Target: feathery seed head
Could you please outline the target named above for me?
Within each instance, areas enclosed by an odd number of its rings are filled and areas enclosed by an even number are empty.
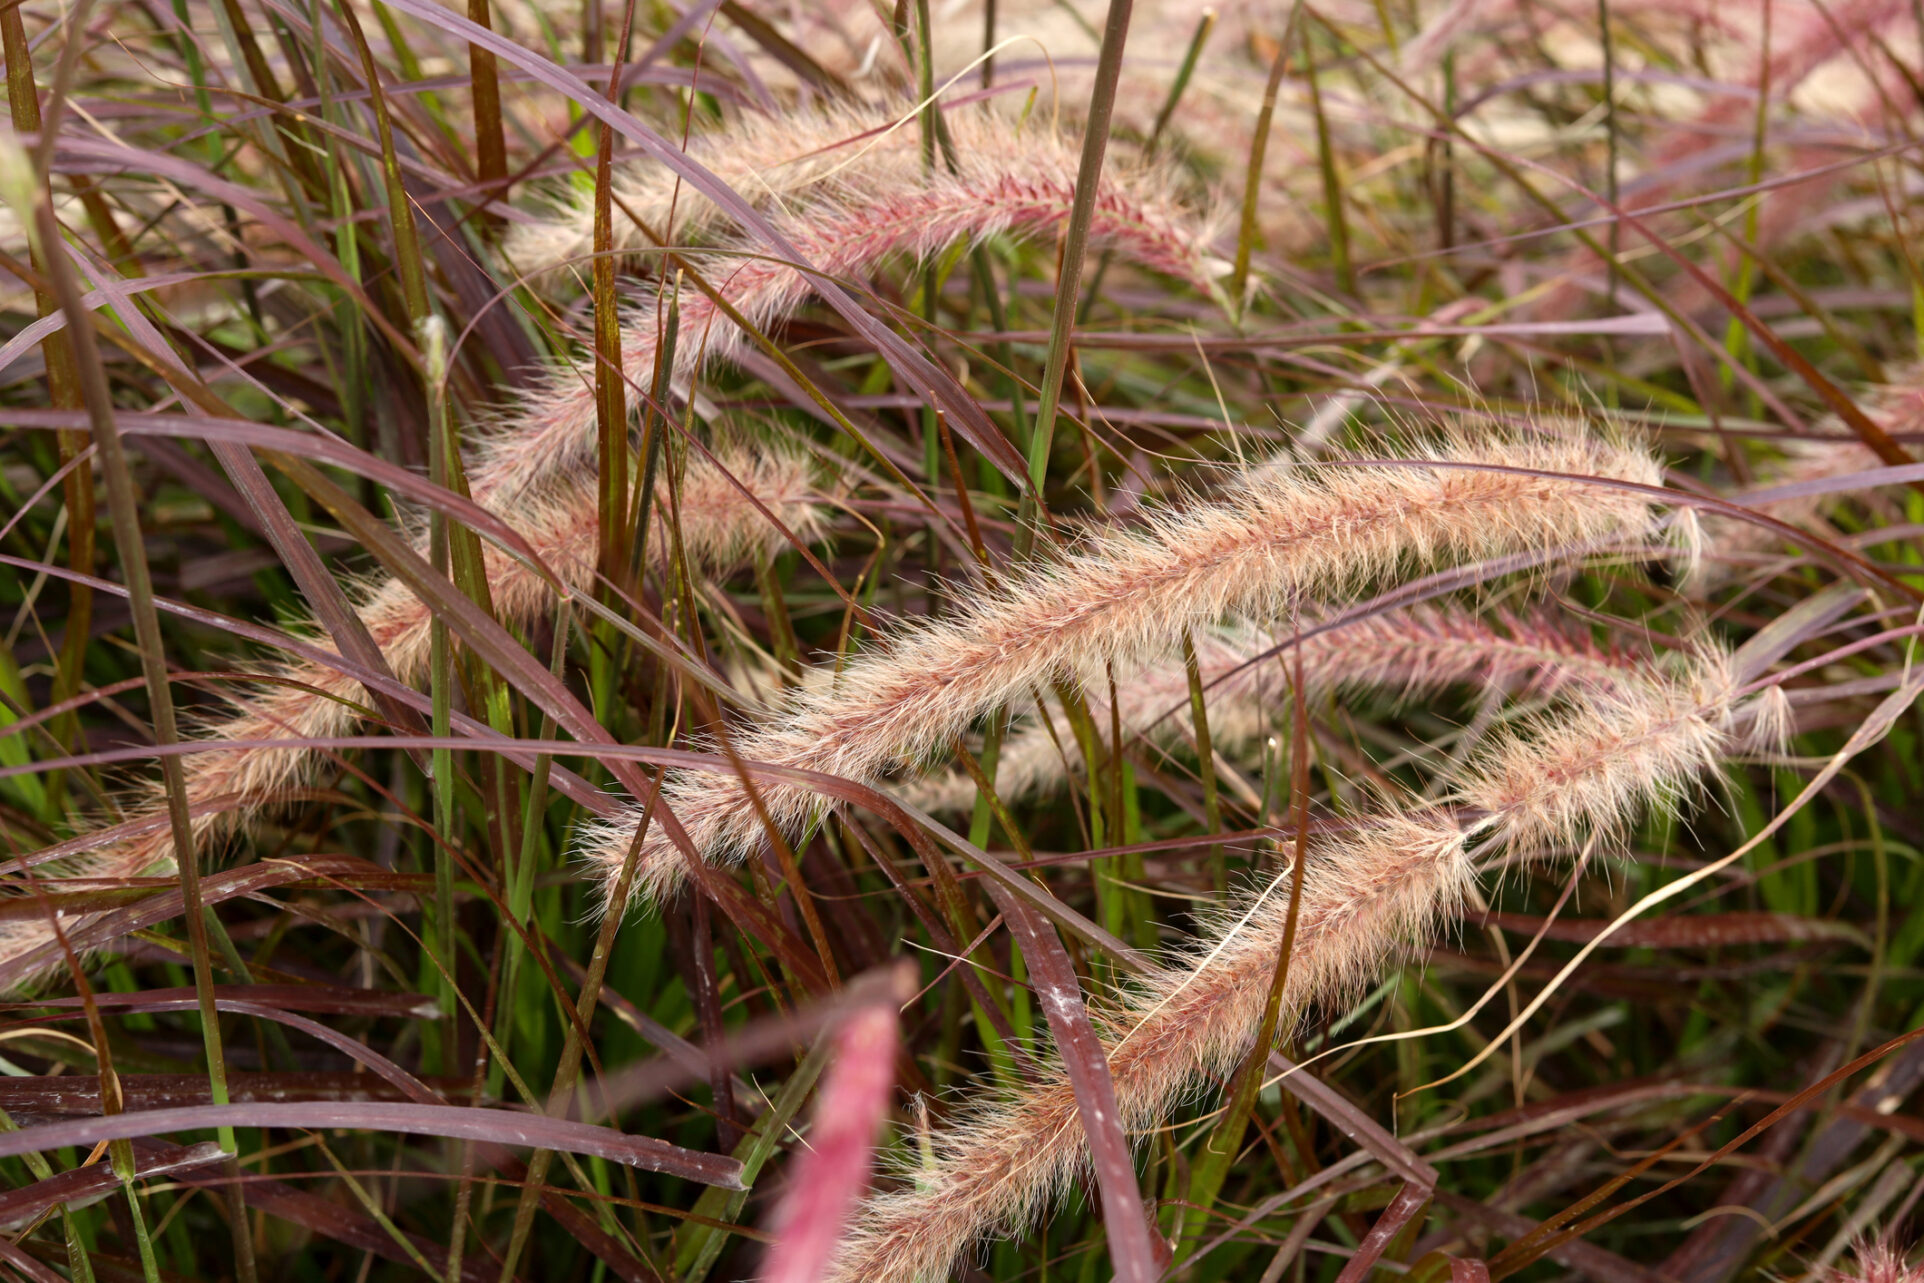
[[[1795,732],[1796,714],[1781,684],[1773,683],[1765,687],[1739,710],[1737,721],[1747,721],[1743,745],[1752,753],[1768,755],[1784,753]]]
[[[1672,676],[1655,673],[1645,682],[1627,683],[1613,691],[1581,692],[1576,715],[1540,715],[1524,727],[1502,735],[1482,752],[1454,792],[1455,803],[1487,816],[1486,824],[1510,845],[1575,844],[1586,830],[1612,838],[1646,806],[1674,804],[1692,782],[1711,771],[1729,745],[1735,680],[1726,655],[1711,653],[1675,659]]]
[[[992,1232],[1019,1233],[1068,1187],[1087,1160],[1072,1090],[1059,1064],[1051,1062],[1019,1090],[981,1100],[937,1139],[937,1164],[918,1173],[917,1187],[871,1197],[828,1278],[835,1283],[905,1283],[946,1277],[954,1262],[979,1237]],[[1262,1013],[1288,913],[1289,880],[1279,875],[1259,898],[1224,916],[1185,956],[1127,987],[1097,1013],[1124,1127],[1136,1133],[1152,1128],[1206,1075],[1223,1076],[1245,1055]],[[1473,877],[1460,833],[1451,827],[1391,814],[1317,847],[1306,869],[1282,1028],[1288,1028],[1310,1007],[1358,990],[1381,965],[1386,954],[1422,940],[1439,914],[1453,910]]]
[[[1445,810],[1406,814],[1391,806],[1347,831],[1312,842],[1304,873],[1284,1010],[1293,1022],[1313,1003],[1336,1000],[1372,980],[1396,950],[1428,938],[1436,922],[1456,913],[1475,878],[1465,841],[1484,829],[1522,854],[1583,832],[1612,833],[1639,807],[1668,801],[1713,767],[1731,721],[1734,679],[1723,655],[1711,651],[1651,667],[1641,678],[1584,689],[1558,717],[1541,719],[1481,750],[1461,771],[1452,798],[1486,816],[1466,831]],[[958,1254],[983,1233],[1027,1224],[1086,1159],[1061,1069],[1052,1065],[1033,1084],[981,1106],[942,1139],[937,1167],[917,1193],[881,1194],[870,1201],[832,1276],[840,1282],[901,1283],[944,1275]],[[1103,1018],[1105,1050],[1125,1125],[1138,1131],[1158,1125],[1200,1075],[1224,1073],[1243,1055],[1259,1022],[1290,911],[1287,877],[1281,874],[1261,892],[1210,922],[1196,944],[1151,976],[1127,987]]]
[[[1910,1264],[1892,1242],[1886,1239],[1862,1243],[1854,1249],[1855,1260],[1850,1265],[1833,1267],[1824,1273],[1828,1283],[1924,1283],[1924,1267]]]
[[[734,234],[690,262],[695,271],[753,326],[764,332],[802,307],[821,279],[860,283],[891,259],[921,259],[993,236],[1042,237],[1066,224],[1075,196],[1077,156],[1066,140],[1036,128],[1014,130],[985,111],[953,111],[944,118],[958,137],[958,168],[924,171],[918,152],[901,147],[913,130],[897,130],[872,149],[854,151],[844,165],[803,166],[808,192],[767,217],[801,256],[795,263],[773,260],[761,241]],[[592,466],[597,417],[593,380],[565,367],[483,441],[469,474],[474,494],[482,502],[510,503]],[[1212,227],[1175,189],[1166,171],[1118,163],[1104,170],[1090,233],[1092,247],[1208,292],[1219,268],[1210,251]],[[704,362],[730,361],[750,342],[746,334],[710,296],[689,288],[681,296],[673,376],[689,379]],[[666,308],[639,308],[624,320],[621,367],[627,379],[644,386],[652,378]],[[764,165],[770,130],[750,133],[737,156],[727,135],[717,136],[711,158],[724,172]],[[834,132],[854,123],[839,116]]]
[[[683,546],[695,569],[721,572],[755,551],[784,546],[784,537],[763,512],[771,513],[804,541],[819,535],[823,518],[813,466],[799,453],[728,440],[717,447],[715,463],[693,453],[681,481],[679,511]],[[198,739],[242,744],[261,740],[326,739],[348,735],[374,702],[358,682],[320,660],[298,659],[259,667],[260,684],[245,693],[228,693],[232,713],[195,719]],[[299,748],[237,749],[196,753],[183,761],[197,838],[216,841],[304,782],[322,756]],[[507,516],[561,582],[579,592],[593,589],[600,530],[596,487],[591,481],[546,494]],[[389,576],[366,580],[355,592],[358,613],[396,679],[416,686],[427,679],[432,612],[404,583]],[[126,807],[130,823],[160,821],[136,838],[108,844],[66,861],[63,874],[84,886],[173,871],[174,847],[164,820],[166,799],[157,781],[138,783]],[[492,602],[503,622],[522,628],[551,614],[555,597],[548,581],[520,561],[489,544],[482,554]],[[19,918],[0,934],[0,972],[11,986],[26,984],[61,960],[45,919]],[[332,654],[334,646],[310,626],[296,629],[313,649]],[[0,882],[0,895],[26,894],[25,886]],[[669,546],[663,530],[650,543],[659,556]]]
[[[1170,657],[1184,635],[1237,614],[1270,621],[1398,571],[1464,562],[1513,552],[1561,549],[1577,556],[1605,542],[1644,539],[1656,520],[1649,496],[1607,484],[1612,480],[1655,484],[1658,462],[1642,449],[1585,438],[1534,438],[1432,448],[1406,459],[1359,466],[1265,468],[1215,499],[1155,513],[1138,529],[1104,533],[1061,561],[1007,581],[998,592],[931,623],[901,629],[887,648],[860,655],[832,679],[805,685],[778,716],[733,739],[742,760],[829,772],[870,786],[950,745],[981,716],[1058,682],[1092,684],[1112,666],[1125,670]],[[665,786],[665,797],[698,850],[708,857],[738,856],[760,837],[759,822],[740,779],[684,773]],[[619,871],[640,816],[633,810],[586,832],[581,851],[607,882]],[[811,789],[771,779],[757,789],[773,821],[788,830],[821,812],[823,804]],[[651,833],[642,852],[642,890],[657,896],[679,881],[681,856],[664,837]]]
[[[1300,678],[1312,700],[1342,691],[1405,703],[1460,684],[1551,698],[1592,685],[1607,689],[1640,679],[1646,661],[1572,633],[1543,614],[1491,618],[1464,608],[1414,607],[1316,632],[1317,618],[1302,619],[1300,629],[1262,627],[1240,618],[1195,638],[1198,674],[1204,687],[1211,749],[1233,757],[1269,732],[1286,707],[1286,691]],[[1005,803],[1029,798],[1056,787],[1083,766],[1079,744],[1062,714],[1029,706],[997,758],[996,791]],[[1192,733],[1187,666],[1179,660],[1167,659],[1116,675],[1123,732],[1164,744]],[[896,788],[897,794],[922,809],[947,813],[972,808],[978,792],[972,777],[958,770],[917,775]],[[1090,713],[1099,727],[1110,724],[1106,688],[1087,693]],[[1259,658],[1282,647],[1279,658]]]

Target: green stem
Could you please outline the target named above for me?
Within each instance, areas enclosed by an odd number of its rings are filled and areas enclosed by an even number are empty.
[[[1039,495],[1044,481],[1072,343],[1073,330],[1090,230],[1099,189],[1124,48],[1134,0],[1110,0],[1088,112],[1075,192],[1067,228],[1053,305],[1050,336],[1034,429],[1029,443],[1028,462],[1032,491]],[[1030,518],[1018,536],[1024,554],[1033,545],[1034,495],[1024,495]]]

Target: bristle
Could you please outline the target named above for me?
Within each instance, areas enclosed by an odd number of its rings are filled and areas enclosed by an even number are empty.
[[[1676,796],[1692,781],[1711,771],[1727,747],[1735,683],[1725,657],[1714,655],[1681,661],[1676,677],[1657,676],[1607,692],[1583,691],[1574,710],[1563,709],[1503,735],[1485,749],[1453,793],[1456,803],[1481,815],[1511,845],[1574,844],[1585,831],[1614,832],[1643,809]]]
[[[1236,622],[1195,639],[1198,673],[1204,687],[1212,749],[1233,756],[1269,732],[1299,674],[1312,701],[1340,691],[1402,702],[1464,684],[1547,697],[1591,685],[1606,691],[1638,677],[1643,663],[1568,632],[1542,613],[1498,623],[1465,609],[1421,607],[1397,611],[1317,632],[1314,618],[1301,621],[1303,640],[1292,644],[1292,631]],[[1051,711],[1046,726],[1034,712],[1002,745],[995,781],[998,796],[1007,804],[1057,788],[1082,765],[1080,747],[1064,717]],[[1117,677],[1122,731],[1164,744],[1191,733],[1187,668],[1181,662],[1163,661]],[[897,794],[926,811],[955,812],[973,806],[978,788],[967,773],[951,771],[927,775],[899,786]],[[1097,726],[1110,724],[1105,691],[1094,690],[1086,698]],[[1257,658],[1282,646],[1280,658]]]
[[[1903,1254],[1888,1239],[1859,1243],[1854,1250],[1855,1261],[1846,1266],[1838,1266],[1819,1272],[1826,1283],[1924,1283],[1924,1267],[1908,1263]]]
[[[1796,729],[1796,714],[1782,685],[1774,682],[1764,688],[1748,706],[1749,720],[1744,737],[1744,745],[1750,752],[1765,755],[1780,754],[1786,751]]]
[[[1055,566],[1036,570],[921,630],[903,630],[886,650],[867,653],[795,695],[781,716],[733,739],[733,752],[746,762],[827,772],[868,785],[953,743],[978,718],[1058,682],[1083,683],[1114,666],[1125,669],[1170,655],[1183,635],[1234,615],[1281,619],[1307,601],[1349,590],[1394,571],[1549,547],[1580,551],[1605,540],[1639,540],[1650,532],[1654,512],[1646,498],[1594,478],[1653,482],[1658,463],[1642,450],[1577,437],[1462,446],[1395,465],[1269,468],[1215,500],[1155,514],[1142,529],[1108,534]],[[758,815],[740,778],[687,773],[671,779],[663,794],[698,851],[711,859],[738,856],[760,836]],[[580,852],[610,885],[626,856],[641,816],[634,810],[587,831]],[[822,811],[820,796],[798,784],[765,780],[756,789],[770,817],[789,831]],[[640,882],[646,894],[660,895],[679,881],[681,854],[656,828],[643,843]]]

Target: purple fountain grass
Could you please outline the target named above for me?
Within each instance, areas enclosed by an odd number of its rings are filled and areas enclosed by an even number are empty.
[[[1908,81],[1881,83],[1888,70],[1862,60],[1853,42],[1879,40],[1892,24],[1911,21],[1912,9],[1900,0],[1847,0],[1835,5],[1782,5],[1772,25],[1757,21],[1755,13],[1712,4],[1656,5],[1672,17],[1697,17],[1693,40],[1712,28],[1728,38],[1711,68],[1715,80],[1736,91],[1712,94],[1693,118],[1667,121],[1653,134],[1638,175],[1621,192],[1621,206],[1628,210],[1650,209],[1701,194],[1710,173],[1735,181],[1750,147],[1749,132],[1756,109],[1752,91],[1766,85],[1771,99],[1796,110],[1800,104],[1854,134],[1868,123],[1860,119],[1904,98]],[[1772,133],[1784,135],[1785,159],[1776,173],[1810,172],[1811,179],[1775,188],[1761,205],[1751,238],[1756,249],[1769,250],[1794,236],[1808,235],[1820,215],[1835,202],[1849,174],[1826,170],[1835,153],[1829,146],[1804,144],[1797,130],[1773,123]],[[1590,249],[1573,250],[1563,262],[1564,285],[1545,295],[1534,312],[1548,319],[1574,314],[1593,297],[1601,267]],[[1690,315],[1715,304],[1697,281],[1685,279],[1670,285],[1674,307]],[[1514,6],[1508,16],[1515,25],[1536,21]],[[1819,74],[1841,63],[1849,66],[1849,75],[1828,77]],[[1848,106],[1836,101],[1840,91],[1848,96]],[[1771,32],[1768,45],[1758,38]]]
[[[758,502],[804,539],[817,532],[821,516],[811,465],[797,454],[725,446],[714,463],[692,457],[678,488],[681,539],[692,566],[720,571],[758,550],[776,548],[784,538],[763,514]],[[291,660],[262,671],[258,688],[235,697],[231,715],[203,721],[198,737],[207,742],[338,738],[352,733],[372,701],[358,681],[320,661]],[[196,753],[185,760],[187,794],[197,837],[213,840],[242,826],[311,777],[325,756],[318,750],[241,748]],[[596,489],[591,482],[525,506],[510,522],[563,584],[579,593],[595,584],[600,528]],[[84,887],[114,884],[128,878],[171,873],[176,850],[165,819],[166,799],[157,782],[148,782],[130,798],[121,821],[140,834],[66,861],[59,877]],[[428,676],[432,615],[429,607],[398,579],[383,577],[368,585],[357,610],[398,681],[419,686]],[[510,627],[528,627],[552,613],[556,597],[548,581],[523,562],[490,545],[482,553],[496,617]],[[0,925],[0,989],[18,986],[57,962],[50,925],[41,918],[15,917]],[[317,650],[334,649],[324,637],[311,637]],[[669,546],[665,530],[652,544],[658,551]]]
[[[1054,137],[956,113],[966,130],[999,131],[997,146],[973,134],[958,173],[929,175],[884,159],[892,180],[871,185],[816,176],[807,207],[776,217],[805,260],[795,265],[719,250],[701,260],[703,274],[739,313],[761,328],[793,312],[811,295],[816,275],[860,278],[895,256],[921,257],[996,234],[1035,235],[1065,222],[1074,195],[1075,153]],[[559,372],[548,386],[481,441],[468,473],[472,497],[528,533],[537,550],[561,573],[591,574],[596,532],[591,495],[598,413],[591,383]],[[1206,289],[1213,275],[1207,232],[1158,173],[1117,168],[1105,177],[1094,229],[1096,241],[1139,265]],[[357,682],[304,663],[274,674],[275,687],[241,703],[239,713],[208,728],[208,735],[235,741],[337,736],[357,720],[365,698]],[[312,764],[312,754],[293,751],[198,754],[188,760],[189,797],[198,831],[212,835],[231,825],[232,817],[289,789]],[[686,543],[697,557],[734,550],[775,533],[756,507],[724,480],[709,488],[695,468],[682,513]],[[385,578],[368,587],[364,611],[372,633],[403,681],[418,676],[425,661],[428,613],[404,586]],[[682,301],[676,361],[681,374],[738,352],[748,339],[711,298],[694,295]],[[810,484],[793,459],[757,461],[741,456],[731,466],[791,528],[810,529],[817,516],[804,500]],[[169,871],[174,843],[162,830],[77,858],[68,872],[93,881]],[[489,574],[505,619],[524,620],[548,600],[540,581],[508,558],[490,554]],[[623,372],[637,383],[651,379],[660,332],[653,316],[637,313],[625,330]],[[0,935],[0,964],[32,953],[28,974],[50,962],[51,928],[22,918]],[[161,802],[143,793],[131,809],[136,822]],[[748,161],[770,144],[770,134],[750,139]]]
[[[1315,633],[1292,645],[1290,631],[1243,624],[1212,631],[1196,639],[1197,672],[1205,688],[1211,745],[1227,755],[1245,748],[1270,732],[1298,673],[1312,698],[1337,691],[1371,692],[1406,701],[1456,685],[1479,685],[1494,691],[1552,696],[1571,686],[1609,688],[1639,674],[1645,661],[1562,627],[1545,612],[1488,618],[1462,608],[1419,607],[1382,614]],[[1030,723],[1006,740],[997,759],[996,792],[1008,804],[1060,787],[1069,774],[1082,770],[1081,748],[1064,717],[1052,711],[1044,725],[1031,710]],[[1163,661],[1117,678],[1120,725],[1125,734],[1166,742],[1192,735],[1187,665]],[[977,798],[977,785],[965,772],[926,775],[897,789],[897,795],[923,809],[939,813],[967,810]],[[1099,728],[1111,724],[1105,690],[1087,696],[1092,719]],[[1281,645],[1290,647],[1281,662],[1257,658]]]
[[[1274,42],[1290,25],[1291,5],[1285,0],[1239,0],[1203,7],[1187,3],[1150,4],[1139,0],[1133,7],[1122,75],[1130,89],[1112,104],[1112,141],[1156,136],[1159,152],[1205,156],[1211,170],[1240,173],[1246,167]],[[991,101],[1007,114],[1060,112],[1073,121],[1086,111],[1094,78],[1098,36],[1077,10],[1057,3],[1009,4],[995,3],[997,39],[1007,46],[995,58],[1003,86],[1033,85],[1034,95],[1007,93]],[[1324,250],[1328,229],[1310,210],[1319,181],[1314,121],[1297,92],[1286,92],[1278,106],[1267,148],[1259,210],[1264,246],[1280,259]],[[969,65],[979,56],[984,4],[977,2],[933,6],[937,81],[958,75],[973,81]],[[1180,95],[1179,109],[1164,120],[1162,113],[1204,12],[1213,13],[1210,33]],[[1339,24],[1378,22],[1374,11],[1346,0],[1319,6],[1321,15]],[[861,20],[880,36],[888,14],[864,6]],[[1380,153],[1374,139],[1357,138],[1361,151]]]
[[[979,718],[1059,682],[1093,684],[1111,665],[1127,669],[1170,655],[1186,634],[1235,615],[1270,619],[1396,571],[1550,547],[1576,553],[1607,541],[1641,541],[1653,533],[1656,509],[1649,495],[1608,482],[1655,484],[1659,463],[1641,448],[1554,435],[1460,445],[1369,466],[1269,466],[1257,469],[1214,500],[1156,513],[1139,529],[1104,534],[1056,564],[1029,571],[931,624],[895,634],[889,644],[803,686],[778,715],[733,737],[732,750],[745,762],[826,772],[877,787],[890,772],[947,749]],[[710,772],[674,776],[663,795],[698,852],[712,860],[739,856],[761,837],[761,823],[744,779]],[[631,848],[642,812],[632,809],[585,832],[581,852],[610,887]],[[820,795],[804,785],[764,779],[756,791],[774,823],[791,832],[825,809]],[[673,889],[683,873],[681,852],[655,825],[642,843],[639,883],[653,897]]]
[[[860,282],[885,263],[898,258],[922,259],[996,235],[1039,237],[1066,225],[1074,198],[1077,155],[1063,140],[1033,127],[1018,131],[957,112],[950,122],[971,135],[972,147],[960,153],[958,173],[899,164],[894,150],[884,153],[875,183],[862,180],[860,163],[846,176],[817,178],[803,203],[768,220],[797,248],[802,260],[792,264],[763,256],[760,242],[732,241],[692,259],[692,265],[733,311],[762,331],[791,315],[813,294],[818,278]],[[573,369],[560,371],[481,444],[468,475],[476,500],[490,506],[513,502],[560,477],[591,467],[598,438],[594,383]],[[1209,225],[1177,195],[1163,171],[1115,165],[1104,173],[1091,232],[1092,247],[1206,293],[1218,274]],[[728,360],[748,346],[750,338],[712,297],[684,289],[674,354],[677,377],[688,377],[706,362]],[[639,387],[651,383],[664,318],[639,308],[624,322],[621,367],[625,378]]]
[[[1503,737],[1457,773],[1446,808],[1420,812],[1387,811],[1309,848],[1283,1005],[1288,1024],[1319,1003],[1335,1002],[1375,978],[1398,952],[1419,944],[1456,912],[1476,880],[1475,843],[1492,855],[1537,856],[1596,834],[1616,833],[1643,807],[1670,802],[1715,767],[1731,735],[1736,684],[1722,655],[1706,655],[1603,692],[1586,690],[1557,716]],[[1061,1067],[1053,1063],[1020,1091],[980,1104],[938,1140],[936,1162],[908,1174],[913,1186],[873,1197],[845,1245],[832,1280],[908,1283],[946,1278],[957,1256],[988,1232],[1020,1232],[1071,1182],[1087,1160],[1073,1092]],[[1219,919],[1182,958],[1127,987],[1100,1016],[1105,1049],[1125,1127],[1138,1134],[1160,1125],[1201,1076],[1224,1077],[1248,1056],[1289,922],[1288,871]]]

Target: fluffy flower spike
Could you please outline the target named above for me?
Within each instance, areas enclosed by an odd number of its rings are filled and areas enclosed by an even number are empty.
[[[1034,128],[1016,131],[983,111],[961,111],[945,117],[958,136],[959,169],[924,172],[918,153],[906,164],[897,134],[844,169],[810,164],[798,172],[812,177],[791,207],[770,213],[769,220],[803,256],[796,264],[767,258],[761,242],[731,237],[689,260],[695,271],[752,325],[763,332],[795,312],[813,295],[817,279],[861,282],[894,258],[923,259],[994,236],[1043,237],[1066,225],[1075,194],[1077,155],[1067,140]],[[469,473],[476,499],[505,504],[592,465],[597,417],[592,380],[568,368],[557,373],[485,442]],[[1163,171],[1118,164],[1105,169],[1091,229],[1091,244],[1121,260],[1208,291],[1221,265],[1210,255],[1211,228],[1176,191]],[[676,376],[686,379],[705,361],[727,361],[745,349],[749,338],[712,297],[691,288],[682,291],[675,351]],[[651,308],[634,311],[623,324],[623,376],[639,386],[651,381],[665,317]],[[755,165],[772,125],[749,135],[738,152],[730,140],[723,171]],[[804,126],[794,155],[820,142],[819,126]],[[703,157],[722,161],[719,142]]]
[[[1456,803],[1478,819],[1465,829],[1454,810],[1382,814],[1311,847],[1283,1005],[1287,1024],[1316,1004],[1337,1001],[1375,977],[1395,953],[1427,940],[1435,925],[1456,913],[1476,878],[1467,844],[1480,833],[1495,836],[1503,850],[1525,858],[1588,832],[1617,830],[1642,807],[1670,804],[1715,765],[1735,713],[1727,664],[1714,655],[1661,670],[1602,698],[1580,698],[1558,718],[1507,736],[1466,764],[1453,790]],[[1053,1061],[1020,1089],[980,1105],[939,1139],[937,1164],[916,1174],[915,1188],[873,1196],[837,1262],[833,1283],[906,1283],[947,1277],[957,1257],[985,1233],[1018,1232],[1037,1217],[1086,1164],[1086,1149],[1066,1073]],[[1288,882],[1282,875],[1255,897],[1223,915],[1186,955],[1125,989],[1100,1024],[1124,1127],[1139,1133],[1158,1127],[1201,1077],[1225,1075],[1246,1053],[1260,1020],[1289,916]]]
[[[733,749],[746,762],[824,771],[872,786],[953,743],[977,719],[1059,682],[1087,683],[1113,666],[1124,670],[1171,655],[1183,635],[1235,615],[1276,620],[1323,596],[1345,592],[1391,573],[1522,551],[1588,549],[1605,540],[1641,540],[1653,531],[1654,512],[1646,496],[1596,479],[1655,483],[1658,461],[1640,449],[1574,436],[1455,446],[1384,465],[1262,468],[1216,499],[1158,513],[1141,529],[1104,535],[1056,565],[1032,572],[931,625],[901,631],[889,644],[802,688],[776,718],[734,737]],[[663,795],[699,853],[708,858],[737,857],[761,837],[759,815],[739,777],[686,773],[671,780]],[[588,830],[581,851],[610,886],[631,847],[641,817],[638,809]],[[764,779],[757,790],[773,821],[791,832],[824,809],[818,794],[800,785]],[[643,840],[640,883],[651,896],[671,890],[681,875],[681,853],[655,827]]]
[[[811,464],[796,454],[724,447],[716,465],[692,459],[679,488],[682,544],[697,569],[721,571],[782,538],[757,506],[758,502],[804,539],[818,533],[821,517]],[[235,698],[231,715],[202,722],[198,737],[209,742],[339,738],[351,734],[371,699],[358,682],[320,661],[294,660],[267,668],[260,686]],[[186,790],[198,840],[215,841],[311,778],[324,755],[306,749],[235,749],[195,753],[185,759]],[[597,490],[591,483],[568,487],[526,506],[510,520],[542,559],[573,590],[592,590],[600,535]],[[157,783],[141,785],[127,807],[123,823],[146,829],[141,835],[75,857],[62,872],[82,887],[110,885],[130,877],[168,874],[174,869],[175,843],[164,820],[166,800]],[[398,681],[418,686],[427,680],[432,612],[403,582],[382,577],[365,587],[357,610]],[[510,628],[525,628],[552,614],[554,597],[549,584],[514,557],[487,545],[483,560],[497,616]],[[17,917],[0,923],[0,962],[18,986],[57,962],[50,924],[38,917]],[[317,648],[333,649],[323,638],[312,639]],[[666,548],[665,536],[656,535],[654,547]]]

